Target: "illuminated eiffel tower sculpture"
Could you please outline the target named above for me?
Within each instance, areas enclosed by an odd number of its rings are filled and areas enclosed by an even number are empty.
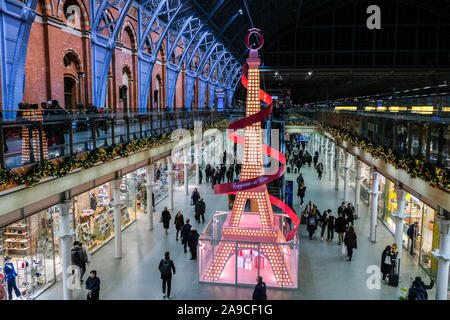
[[[288,264],[284,258],[284,250],[291,250],[288,246],[277,245],[273,243],[285,243],[285,238],[280,229],[279,216],[274,216],[266,185],[262,184],[256,188],[243,191],[237,191],[232,211],[227,217],[222,229],[222,240],[256,242],[260,244],[260,250],[259,255],[265,257],[272,269],[278,287],[289,287],[293,285],[294,280]],[[264,175],[261,122],[255,122],[245,128],[244,156],[240,178],[241,181],[259,177]],[[251,49],[247,60],[248,68],[248,74],[246,106],[246,118],[261,111],[260,94],[260,79],[259,70],[260,60],[258,56],[258,50],[262,45],[262,39],[257,49]],[[222,274],[227,263],[235,252],[235,242],[221,241],[216,250],[213,258],[207,269],[204,279],[208,281],[218,281]],[[258,245],[238,242],[238,250],[258,250]],[[245,212],[247,200],[254,201],[252,208],[256,212]],[[254,28],[255,32],[259,34],[259,30]],[[248,43],[249,33],[246,38]]]

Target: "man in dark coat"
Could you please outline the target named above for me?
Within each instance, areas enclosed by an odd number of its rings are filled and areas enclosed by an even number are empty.
[[[197,258],[197,250],[199,235],[195,228],[192,227],[190,230],[188,238],[188,245],[190,249],[191,253],[191,259],[189,260],[196,260]]]
[[[221,183],[225,181],[225,175],[227,170],[225,165],[222,164],[221,168],[220,169],[220,181]]]
[[[343,214],[339,213],[334,226],[336,233],[338,233],[338,244],[340,245],[343,243],[344,239],[344,235],[346,228],[346,223],[345,218],[341,215]]]
[[[266,285],[263,281],[263,277],[259,276],[257,278],[257,284],[254,289],[253,296],[253,300],[267,300],[267,296],[266,292],[267,290]]]
[[[192,226],[190,224],[190,219],[186,219],[186,224],[184,224],[181,230],[182,243],[184,247],[184,253],[187,253],[187,249],[189,233]]]
[[[88,291],[87,298],[87,300],[99,300],[100,285],[101,281],[100,280],[97,276],[97,274],[96,270],[90,270],[90,275],[86,281],[85,286]]]
[[[229,183],[233,181],[233,168],[234,167],[230,166],[226,173],[227,181]]]
[[[210,164],[207,164],[205,170],[206,182],[209,182],[211,174],[211,168]]]
[[[166,284],[167,286],[167,298],[171,300],[170,292],[171,294],[171,288],[172,270],[175,276],[176,270],[173,262],[170,258],[170,254],[168,250],[166,253],[165,251],[165,258],[161,260],[158,268],[161,273],[162,285],[163,297],[166,297]]]
[[[168,235],[168,231],[170,223],[171,217],[170,213],[167,209],[167,207],[165,207],[162,213],[162,218],[163,226],[165,230],[166,235]]]
[[[357,237],[355,232],[352,225],[351,225],[345,233],[344,242],[347,248],[348,261],[351,261],[353,252],[353,249],[357,249]]]
[[[73,247],[71,251],[71,259],[72,265],[73,265],[77,266],[80,270],[80,283],[84,282],[83,281],[83,277],[86,271],[86,264],[88,260],[88,259],[82,247],[81,246],[80,242],[76,241],[75,241],[73,245]],[[74,274],[74,270],[73,269],[72,274]]]
[[[345,202],[343,202],[342,201],[341,206],[339,206],[337,211],[338,215],[341,214],[345,221],[346,217],[346,212],[345,208],[346,210]]]
[[[205,207],[206,207],[205,203],[202,198],[196,203],[195,208],[195,218],[198,223],[200,223],[200,218],[202,218],[202,222],[205,222],[204,214],[205,212]]]

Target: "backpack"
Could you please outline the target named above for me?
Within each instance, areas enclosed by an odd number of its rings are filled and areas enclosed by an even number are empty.
[[[159,269],[162,275],[170,275],[171,273],[171,267],[170,260],[164,259],[162,259],[161,262],[160,267]]]
[[[82,255],[79,249],[75,249],[71,250],[71,256],[72,264],[78,265],[79,264],[83,261],[82,256]]]
[[[407,234],[411,239],[413,236],[413,234],[414,230],[413,232],[414,225],[412,225],[408,228],[407,233]]]
[[[415,287],[417,288],[411,288],[409,291],[408,300],[428,300],[428,295],[425,289],[420,287]]]

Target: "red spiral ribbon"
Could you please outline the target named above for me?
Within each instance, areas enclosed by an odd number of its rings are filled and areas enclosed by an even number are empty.
[[[259,177],[236,182],[214,185],[214,192],[217,194],[235,194],[239,191],[252,190],[256,191],[259,187],[264,186],[280,177],[284,174],[286,159],[282,153],[275,149],[263,144],[262,147],[263,153],[277,160],[281,163],[276,173],[272,175],[263,175]],[[234,131],[244,128],[254,123],[259,122],[268,117],[269,117],[272,111],[272,103],[273,101],[270,95],[260,89],[260,99],[268,105],[268,106],[259,112],[247,117],[238,120],[230,124],[227,128],[233,130],[228,136],[228,139],[240,145],[244,145],[244,137],[235,133]],[[289,217],[295,225],[295,229],[289,232],[286,236],[287,241],[293,239],[297,231],[300,221],[295,212],[287,205],[279,199],[269,195],[271,203],[284,211]],[[241,81],[246,89],[248,86],[248,81],[245,75],[247,65],[244,63]]]

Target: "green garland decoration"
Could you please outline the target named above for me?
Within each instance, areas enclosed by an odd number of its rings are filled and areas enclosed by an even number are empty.
[[[19,186],[23,185],[31,187],[37,184],[43,179],[49,177],[62,177],[79,168],[82,170],[88,169],[99,163],[107,163],[118,157],[125,157],[131,154],[142,151],[146,149],[158,147],[171,141],[170,136],[166,134],[155,136],[144,138],[117,145],[112,145],[105,148],[98,148],[88,152],[82,156],[72,155],[63,159],[58,162],[54,161],[45,160],[38,164],[33,165],[29,171],[25,173],[18,172],[7,169],[0,169],[0,186],[11,184]],[[228,121],[224,120],[219,122],[207,124],[202,128],[205,130],[216,128],[224,128],[228,126]],[[193,130],[189,129],[188,131],[193,134]]]

